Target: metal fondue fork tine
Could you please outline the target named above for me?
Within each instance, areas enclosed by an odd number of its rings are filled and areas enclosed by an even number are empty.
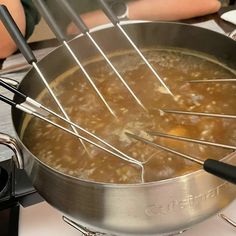
[[[49,11],[44,1],[42,0],[33,0],[34,4],[44,18],[47,23],[52,31],[53,31],[58,40],[59,41],[64,45],[70,54],[81,69],[85,76],[88,81],[92,87],[95,91],[98,96],[107,108],[112,115],[116,118],[117,118],[115,113],[109,105],[106,100],[97,87],[88,73],[82,64],[69,45],[66,40],[66,36],[64,33],[60,28],[52,15]]]
[[[121,26],[120,24],[120,20],[118,18],[113,12],[110,8],[106,0],[98,0],[98,1],[102,7],[104,12],[113,24],[115,26],[119,29],[132,46],[142,59],[154,75],[162,85],[168,92],[170,95],[174,96],[168,87],[155,70],[145,57],[141,51],[138,48],[133,41]]]
[[[89,38],[93,44],[97,49],[109,65],[115,73],[116,75],[123,84],[127,89],[135,100],[143,109],[147,111],[147,110],[140,100],[135,94],[126,82],[121,75],[114,66],[106,55],[101,48],[97,43],[92,36],[89,31],[89,28],[87,27],[82,19],[72,7],[68,1],[66,0],[56,0],[68,16],[69,17],[70,17],[81,32]]]
[[[191,83],[205,83],[218,82],[216,83],[220,82],[218,83],[225,82],[236,82],[236,79],[213,79],[209,80],[211,79],[207,79],[205,80],[191,80],[186,82]]]
[[[196,163],[203,166],[203,169],[207,172],[226,180],[232,183],[236,184],[236,166],[230,165],[226,163],[219,161],[211,159],[202,160],[198,158],[179,152],[172,149],[159,144],[154,143],[137,135],[130,133],[126,132],[126,135],[137,140],[147,144],[155,148],[161,149],[173,154],[177,155],[183,158]]]
[[[90,132],[78,125],[72,122],[68,121],[64,118],[53,111],[47,108],[42,105],[41,104],[41,108],[48,112],[49,113],[55,116],[69,124],[73,125],[74,126],[87,134],[91,136],[102,143],[109,147],[123,156],[132,161],[136,161],[140,163],[141,164],[143,164],[143,162],[138,161],[135,159],[129,156],[113,146],[105,141],[105,140],[102,139],[96,135]]]
[[[0,5],[0,18],[2,22],[8,31],[10,35],[15,42],[21,52],[24,56],[28,63],[32,65],[33,66],[40,77],[40,78],[46,87],[52,97],[67,120],[70,120],[67,114],[59,101],[50,87],[46,79],[36,64],[37,60],[29,46],[20,31],[14,20],[10,14],[8,10],[5,5]],[[87,153],[88,153],[87,149],[84,143],[80,140],[81,143]],[[71,125],[72,130],[76,133],[78,133],[76,129],[72,126]]]
[[[38,118],[72,135],[80,139],[93,145],[98,148],[111,154],[123,160],[133,164],[138,165],[141,169],[141,179],[143,183],[144,181],[144,169],[143,164],[136,160],[132,158],[127,158],[121,155],[120,155],[116,152],[114,152],[98,144],[83,136],[79,134],[77,134],[70,130],[46,118],[41,114],[36,111],[36,113],[34,107],[33,109],[29,106],[24,106],[24,104],[19,104],[0,94],[0,100],[28,114]]]
[[[234,119],[236,119],[236,115],[232,115],[218,114],[214,113],[198,112],[194,112],[182,111],[176,110],[164,109],[159,110],[162,111],[166,113],[174,114],[179,115],[185,115],[202,116],[216,118]]]
[[[33,112],[35,112],[43,116],[48,115],[48,113],[52,114],[53,115],[67,123],[75,127],[89,135],[112,149],[125,157],[129,160],[142,164],[142,163],[120,151],[120,150],[116,148],[97,136],[71,121],[66,120],[66,119],[55,112],[44,106],[38,102],[31,98],[27,96],[18,90],[14,87],[10,85],[5,82],[0,78],[0,85],[2,86],[11,92],[15,94],[22,99],[21,103],[19,104],[18,102],[18,104],[27,108]],[[41,109],[44,111],[43,113],[41,110]]]
[[[193,139],[180,136],[173,135],[161,133],[162,132],[151,131],[147,131],[147,132],[149,135],[162,137],[176,140],[181,141],[183,141],[195,143],[203,145],[207,145],[217,147],[229,149],[236,150],[236,146],[221,144],[208,141],[201,140],[197,139]]]

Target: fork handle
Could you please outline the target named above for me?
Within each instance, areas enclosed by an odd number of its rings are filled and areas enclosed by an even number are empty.
[[[207,159],[204,163],[203,167],[205,171],[206,171],[212,174],[230,182],[234,184],[236,184],[236,166],[231,165],[223,162],[211,159]]]

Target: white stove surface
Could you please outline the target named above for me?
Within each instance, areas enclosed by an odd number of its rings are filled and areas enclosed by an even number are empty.
[[[62,219],[62,214],[58,211],[53,208],[45,202],[25,208],[21,208],[20,213],[19,232],[19,236],[75,236],[82,236],[79,232],[70,226],[65,223]],[[182,234],[180,236],[209,236],[213,235],[222,236],[236,236],[236,228],[233,227],[219,218],[218,216],[215,216],[195,226]],[[236,199],[232,204],[225,209],[222,212],[236,222]]]

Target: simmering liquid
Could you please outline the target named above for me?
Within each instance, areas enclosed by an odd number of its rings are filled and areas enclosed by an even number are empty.
[[[87,63],[86,69],[118,118],[117,120],[112,116],[91,87],[80,69],[73,68],[55,80],[51,85],[70,118],[74,122],[105,140],[130,156],[140,161],[150,160],[144,165],[146,182],[162,180],[186,174],[201,168],[196,164],[177,156],[152,147],[128,137],[125,133],[127,131],[143,137],[149,140],[184,153],[197,157],[203,160],[207,158],[220,159],[232,151],[225,149],[156,137],[148,135],[145,131],[157,131],[175,135],[232,145],[236,145],[236,121],[228,119],[181,115],[163,113],[159,109],[172,109],[190,111],[229,114],[236,114],[235,98],[236,92],[236,83],[208,83],[195,84],[187,83],[188,80],[201,79],[218,79],[235,78],[233,72],[220,64],[188,52],[164,49],[143,49],[145,55],[171,90],[175,97],[170,96],[135,52],[129,52],[113,55],[111,59],[114,65],[147,109],[148,112],[142,109],[133,98],[108,65],[100,59]],[[99,182],[112,183],[141,183],[141,171],[140,167],[123,160],[86,143],[88,154],[77,138],[34,117],[29,123],[24,133],[23,141],[32,153],[46,164],[63,173],[83,179]],[[59,112],[47,91],[43,91],[38,99],[42,104]],[[68,125],[53,117],[48,117],[54,121],[70,129]]]

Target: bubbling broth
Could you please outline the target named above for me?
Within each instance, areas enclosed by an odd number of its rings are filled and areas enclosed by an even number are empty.
[[[236,85],[232,83],[210,83],[192,84],[185,81],[197,79],[219,79],[234,78],[235,74],[224,66],[187,51],[154,48],[143,50],[145,55],[174,94],[174,98],[167,93],[136,53],[129,51],[114,55],[110,59],[132,89],[148,110],[148,112],[144,111],[136,102],[106,63],[102,59],[97,59],[86,64],[86,68],[104,97],[118,117],[118,120],[112,116],[90,86],[80,69],[73,68],[53,81],[52,86],[56,94],[72,121],[91,132],[102,138],[125,153],[140,161],[150,160],[144,165],[145,173],[145,181],[148,182],[171,178],[192,172],[200,168],[198,165],[182,158],[154,148],[128,137],[125,133],[127,131],[139,135],[152,141],[174,149],[181,152],[204,159],[209,158],[220,159],[232,151],[231,150],[155,137],[147,135],[146,131],[156,131],[214,142],[232,145],[236,145],[236,122],[230,119],[168,114],[159,110],[164,108],[191,111],[216,113],[235,114],[236,108],[234,101],[236,93]],[[22,140],[30,151],[46,164],[63,173],[82,179],[107,183],[141,183],[141,170],[138,166],[120,159],[86,143],[88,154],[84,149],[79,139],[36,118],[32,118],[26,128]],[[38,99],[44,105],[59,112],[47,91],[43,91]],[[54,121],[70,129],[70,127],[57,118],[48,116]]]

